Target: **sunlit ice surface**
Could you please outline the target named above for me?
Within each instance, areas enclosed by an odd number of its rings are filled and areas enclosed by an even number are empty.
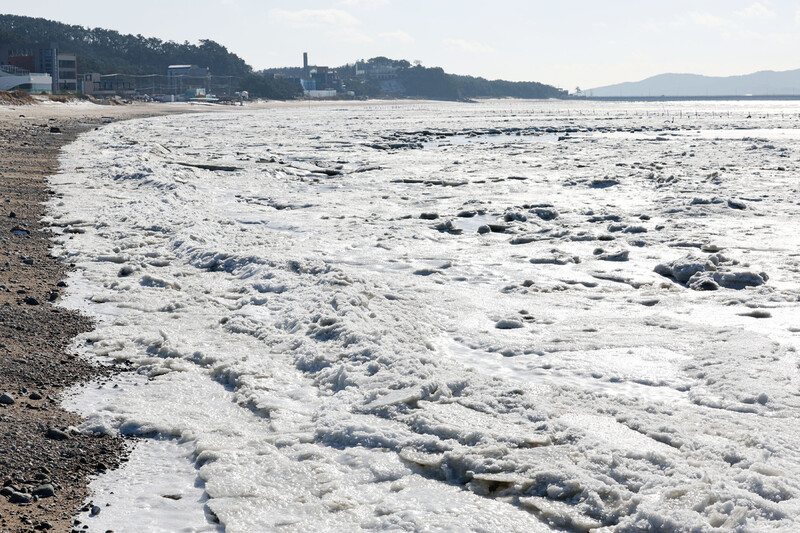
[[[796,530],[800,507],[800,434],[798,430],[798,194],[800,111],[792,102],[690,102],[664,103],[511,102],[290,105],[260,111],[156,118],[115,124],[86,134],[66,149],[49,208],[60,257],[75,266],[63,304],[96,318],[96,329],[76,339],[76,352],[127,369],[118,378],[76,389],[66,404],[88,418],[81,430],[142,436],[126,466],[94,480],[91,499],[103,512],[81,519],[97,530],[124,530],[133,515],[157,531],[317,531],[388,530],[512,531],[579,530]]]

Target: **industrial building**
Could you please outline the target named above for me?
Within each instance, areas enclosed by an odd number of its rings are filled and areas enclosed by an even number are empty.
[[[210,80],[210,69],[206,67],[199,67],[195,65],[170,65],[167,70],[167,84],[169,88],[169,93],[175,95],[182,95],[185,93],[192,92],[202,88],[205,92],[209,89],[208,85]]]
[[[303,76],[299,81],[303,88],[305,96],[311,98],[328,98],[335,97],[339,92],[343,92],[345,88],[336,71],[331,69],[327,66],[310,66],[308,63],[308,54],[303,52]]]

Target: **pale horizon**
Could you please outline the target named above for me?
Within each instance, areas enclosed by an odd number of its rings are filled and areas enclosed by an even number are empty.
[[[439,66],[449,73],[515,81],[536,81],[572,91],[641,80],[667,72],[729,77],[767,70],[784,71],[800,68],[796,52],[800,47],[800,3],[785,1],[731,1],[711,0],[700,3],[681,0],[663,6],[626,1],[609,5],[580,0],[563,5],[539,2],[506,1],[490,8],[476,2],[433,2],[382,0],[356,0],[292,2],[281,0],[266,4],[252,0],[222,0],[159,2],[142,0],[135,7],[116,10],[105,2],[91,0],[67,4],[53,0],[45,0],[30,5],[5,8],[4,13],[50,19],[73,25],[102,28],[178,42],[212,39],[241,57],[256,70],[301,65],[303,52],[308,52],[310,63],[334,67],[377,56],[420,61],[427,67]]]

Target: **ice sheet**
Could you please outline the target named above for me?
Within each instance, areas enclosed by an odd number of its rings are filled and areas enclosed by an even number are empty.
[[[164,472],[179,471],[191,520],[216,516],[227,531],[388,529],[474,531],[572,529],[795,530],[800,512],[800,434],[795,426],[798,399],[798,154],[792,132],[800,129],[795,103],[622,103],[497,101],[472,104],[313,106],[227,114],[178,116],[119,123],[86,134],[65,150],[63,173],[51,180],[58,194],[49,207],[62,259],[77,264],[64,305],[95,315],[98,328],[78,339],[78,353],[124,364],[135,375],[118,377],[103,395],[79,390],[70,405],[89,416],[85,431],[124,431],[147,439],[125,468],[144,482],[118,494],[112,472],[94,482],[92,498],[112,526],[132,513],[168,527],[168,507],[146,503],[169,479],[144,468],[163,460]],[[677,264],[705,276],[718,290],[693,290]]]

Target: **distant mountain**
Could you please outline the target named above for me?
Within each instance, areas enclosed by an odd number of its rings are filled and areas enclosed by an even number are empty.
[[[735,96],[752,95],[756,96],[775,95],[800,95],[800,69],[788,71],[762,71],[747,75],[723,77],[714,77],[691,74],[662,74],[637,82],[629,82],[596,88],[583,92],[584,96],[607,97],[648,97],[671,96]]]

